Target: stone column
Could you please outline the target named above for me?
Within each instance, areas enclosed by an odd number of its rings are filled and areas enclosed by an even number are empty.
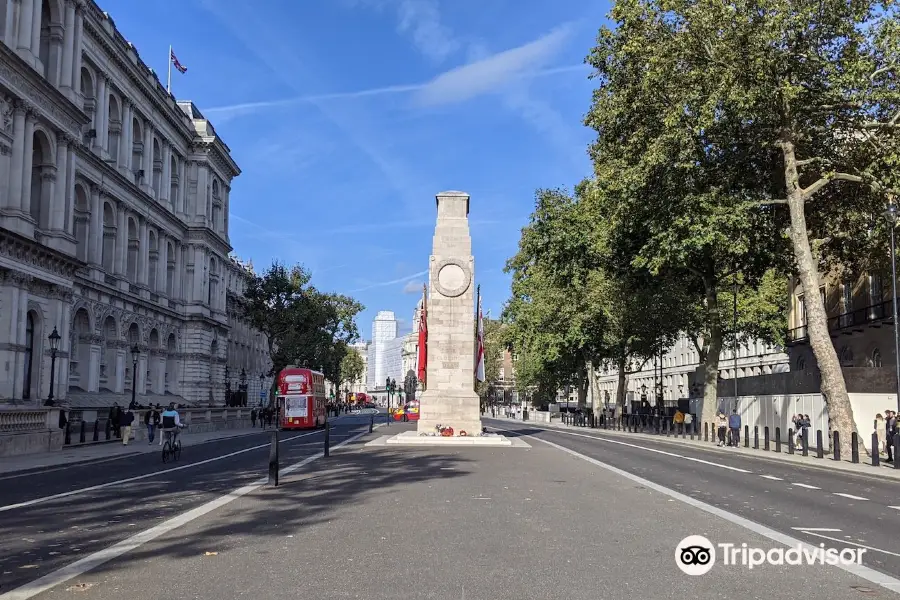
[[[189,163],[185,160],[178,160],[178,185],[177,194],[178,196],[176,209],[177,213],[182,215],[186,213],[185,199],[186,195],[185,189],[187,186],[188,175],[187,177]]]
[[[72,88],[74,92],[73,97],[81,107],[81,78],[82,56],[83,26],[83,17],[85,6],[83,0],[76,0],[75,9],[75,31],[73,51],[72,78],[73,83]]]
[[[90,187],[90,207],[91,211],[90,220],[90,226],[89,249],[88,259],[91,264],[100,265],[102,261],[102,249],[104,237],[103,210],[103,204],[101,199],[99,186],[92,184]]]
[[[65,203],[66,217],[65,221],[66,232],[71,235],[74,235],[74,225],[75,183],[75,175],[77,163],[77,159],[75,151],[75,140],[67,136],[67,157],[65,187]]]
[[[167,295],[167,279],[168,257],[168,247],[166,235],[160,230],[158,233],[158,253],[156,279],[156,290],[159,295]]]
[[[49,231],[53,228],[55,208],[57,199],[56,194],[56,190],[61,186],[57,184],[57,169],[55,165],[48,165],[41,168],[40,181],[41,179],[41,194],[40,203],[46,201],[46,205],[40,207],[40,221],[36,227]],[[37,200],[32,198],[33,202]]]
[[[24,179],[22,175],[25,162],[25,154],[26,110],[24,105],[18,102],[14,108],[13,127],[13,143],[11,151],[10,172],[11,177],[8,183],[8,208],[13,211],[21,211],[23,203],[23,187]]]
[[[118,166],[121,171],[127,174],[131,171],[131,162],[133,151],[133,105],[130,100],[123,96],[122,99],[122,128],[119,147]]]
[[[143,352],[139,355],[137,367],[137,372],[133,374],[133,385],[136,385],[137,393],[139,395],[146,395],[147,378],[148,356],[146,352]]]
[[[120,394],[124,392],[126,356],[126,349],[122,347],[116,348],[115,363],[116,382],[113,391]]]
[[[95,343],[94,336],[92,336],[92,342],[90,348],[89,367],[87,389],[88,392],[95,392],[99,391],[99,382],[100,366],[102,349],[99,343]]]
[[[153,153],[153,128],[152,124],[149,120],[144,122],[144,137],[142,163],[141,168],[144,172],[144,176],[140,183],[140,187],[149,193],[152,191],[153,163],[152,159]]]
[[[176,242],[175,247],[175,259],[174,263],[175,271],[173,277],[173,295],[178,299],[184,300],[184,288],[183,284],[186,274],[186,268],[184,263],[183,248],[182,244]]]
[[[30,215],[31,201],[31,182],[33,162],[33,143],[35,119],[34,113],[29,109],[25,117],[24,142],[24,157],[22,171],[20,174],[22,180],[21,187],[21,209],[26,215]],[[13,176],[17,175],[14,171]]]
[[[3,33],[3,40],[9,47],[15,49],[16,45],[15,43],[16,31],[14,27],[15,11],[15,7],[21,4],[21,0],[9,0],[6,5],[5,20],[5,27]]]
[[[20,5],[17,38],[17,52],[31,64],[33,64],[32,43],[32,22],[35,2],[40,6],[41,0],[21,0]]]
[[[65,0],[64,35],[63,55],[61,63],[61,73],[60,86],[64,89],[68,89],[72,88],[73,82],[73,59],[76,33],[75,18],[75,5],[74,0]]]
[[[205,252],[202,247],[196,246],[194,249],[194,291],[192,300],[195,302],[205,303],[207,299],[207,292],[206,285],[209,275]]]
[[[162,169],[159,196],[159,200],[167,206],[171,208],[170,199],[169,200],[171,185],[171,170],[170,166],[171,156],[171,147],[169,143],[164,140],[162,150]]]
[[[54,87],[59,87],[61,79],[65,37],[65,31],[61,25],[51,25],[50,30],[49,50],[48,57],[47,74],[47,78]]]
[[[32,6],[33,10],[33,14],[31,24],[31,49],[35,59],[35,63],[39,63],[40,40],[42,5],[42,0],[33,0]]]
[[[0,208],[10,209],[10,171],[11,147],[5,143],[0,142],[0,182],[5,182],[0,189]]]
[[[68,176],[68,136],[60,133],[57,137],[56,160],[56,180],[54,192],[50,202],[49,229],[56,232],[66,231],[68,217],[66,203],[66,196]]]
[[[128,251],[127,216],[124,203],[119,203],[117,209],[117,224],[114,263],[114,273],[119,276],[124,276],[126,272]]]
[[[93,141],[93,147],[102,153],[106,146],[106,126],[108,118],[108,100],[107,79],[105,75],[101,73],[98,79],[97,94],[95,100],[95,110],[94,127],[96,135]]]
[[[149,234],[148,223],[146,219],[141,218],[139,228],[139,234],[140,244],[138,258],[138,282],[144,286],[148,286],[149,256]]]
[[[24,337],[25,319],[24,308],[27,307],[27,292],[20,287],[21,282],[13,280],[11,287],[11,305],[9,309],[12,316],[10,322],[9,338],[12,343],[19,344],[24,344]],[[16,352],[14,361],[13,390],[13,398],[21,398],[23,390],[23,373],[22,368],[24,364],[24,354],[21,352]]]

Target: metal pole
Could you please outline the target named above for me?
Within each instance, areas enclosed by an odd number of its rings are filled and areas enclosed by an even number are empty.
[[[52,403],[54,399],[55,373],[56,350],[51,350],[51,364],[50,383],[50,387],[48,397],[48,403]]]
[[[895,351],[895,359],[897,391],[897,399],[898,411],[900,411],[900,330],[898,330],[898,312],[897,287],[896,258],[895,231],[895,221],[891,220],[891,247],[892,281],[893,312]],[[898,460],[896,456],[894,460]]]
[[[171,80],[172,58],[172,47],[170,44],[169,49],[168,64],[167,87],[167,93],[171,94]]]
[[[131,405],[130,409],[134,407],[136,400],[137,371],[138,362],[136,359],[133,363],[132,392]]]

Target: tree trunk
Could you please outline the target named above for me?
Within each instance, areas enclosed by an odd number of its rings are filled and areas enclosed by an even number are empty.
[[[784,161],[784,175],[788,193],[787,197],[790,214],[790,233],[798,276],[802,286],[807,332],[821,375],[821,387],[832,429],[840,433],[842,456],[850,456],[851,435],[856,429],[852,408],[839,361],[828,330],[828,319],[823,300],[819,292],[820,285],[818,263],[814,256],[809,242],[807,225],[805,217],[805,198],[800,187],[794,144],[790,132],[786,130],[781,139]],[[865,446],[865,436],[860,436],[860,442]]]
[[[627,374],[626,370],[627,358],[621,358],[618,362],[618,381],[616,397],[616,417],[619,418],[625,414],[626,393],[627,379]]]
[[[719,362],[723,343],[723,332],[716,285],[711,278],[704,278],[704,283],[706,298],[706,311],[709,336],[703,341],[707,349],[703,364],[704,381],[703,398],[700,414],[701,422],[714,422],[719,403],[718,396]]]
[[[599,386],[594,368],[593,362],[589,360],[586,363],[587,380],[593,401],[593,412],[598,419],[602,413],[602,409],[603,405],[600,396]]]

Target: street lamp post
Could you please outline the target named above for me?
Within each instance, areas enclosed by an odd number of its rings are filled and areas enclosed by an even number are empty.
[[[892,276],[893,323],[895,347],[895,361],[897,389],[897,399],[898,411],[900,411],[900,331],[898,331],[898,310],[897,287],[896,256],[896,247],[895,230],[898,218],[898,211],[896,206],[891,202],[884,214],[887,218],[890,224],[891,234],[891,254]]]
[[[261,373],[259,377],[260,381],[260,393],[261,391],[259,403],[261,407],[263,404],[263,397],[262,393],[264,389],[264,385],[265,375],[264,373]]]
[[[55,363],[59,344],[61,337],[58,332],[55,326],[48,338],[50,346],[51,361],[50,386],[48,397],[45,405],[49,406],[53,406],[54,402],[55,372]]]
[[[132,395],[130,408],[134,408],[136,404],[136,398],[137,380],[138,382],[137,373],[138,363],[140,351],[137,345],[134,345],[131,349],[132,359],[133,359],[132,382]]]
[[[241,400],[241,406],[247,406],[247,377],[246,372],[244,368],[242,368],[240,376]]]

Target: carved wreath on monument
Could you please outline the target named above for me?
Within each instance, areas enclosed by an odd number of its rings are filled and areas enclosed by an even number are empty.
[[[466,292],[471,284],[472,276],[470,268],[466,263],[459,259],[453,258],[440,261],[437,266],[437,276],[434,283],[436,290],[444,296],[453,298],[460,296]]]

